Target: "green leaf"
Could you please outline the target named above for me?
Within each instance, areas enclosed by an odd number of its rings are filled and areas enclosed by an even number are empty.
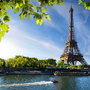
[[[21,13],[20,15],[20,19],[21,21],[24,17],[23,13]]]
[[[2,28],[1,22],[0,24],[0,28]]]
[[[17,2],[16,5],[14,9],[14,13],[15,15],[18,11],[19,13],[19,4]]]
[[[41,26],[43,21],[42,19],[37,19],[36,22],[37,25],[40,23]]]
[[[82,0],[78,0],[78,4],[83,4]]]
[[[30,17],[30,15],[26,16],[28,17],[27,21],[29,21]]]
[[[23,0],[23,4],[25,4],[25,0]]]
[[[46,7],[43,9],[47,11],[47,7]]]
[[[51,17],[50,19],[49,15],[46,15],[46,19],[50,20],[51,22]]]
[[[2,25],[2,29],[4,32],[4,33],[9,29],[8,24],[3,23]]]
[[[18,2],[17,4],[16,2],[16,7],[14,8],[18,8],[19,6]]]
[[[0,29],[1,27],[0,32],[0,40],[1,42],[1,38],[5,36],[4,35],[8,30],[9,29],[8,24],[3,23],[1,24],[0,22]]]
[[[2,30],[1,34],[3,38],[4,36],[4,32]]]
[[[90,6],[88,8],[90,11]]]
[[[34,6],[34,9],[37,9],[37,6]]]
[[[47,11],[43,10],[42,9],[42,13],[45,13]]]
[[[20,8],[23,4],[22,1],[21,3],[20,1]]]
[[[42,25],[43,20],[42,19],[38,20],[40,21],[40,25]]]
[[[14,13],[15,15],[18,11],[19,13],[19,7],[15,8],[14,9]]]
[[[9,22],[10,20],[10,16],[5,15],[3,19],[5,22]]]
[[[37,19],[36,22],[37,26],[39,23],[39,19]]]

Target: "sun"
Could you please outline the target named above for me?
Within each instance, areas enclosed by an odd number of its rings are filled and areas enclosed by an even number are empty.
[[[16,51],[16,46],[11,43],[12,42],[4,41],[2,40],[0,43],[0,58],[6,59],[12,57],[10,56],[14,56],[11,54],[14,54],[12,53]]]

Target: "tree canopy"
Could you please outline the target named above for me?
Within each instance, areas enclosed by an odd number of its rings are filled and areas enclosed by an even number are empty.
[[[81,69],[85,67],[82,65],[78,65],[78,69]]]
[[[1,42],[1,38],[5,36],[3,35],[9,31],[9,27],[7,23],[10,21],[10,17],[8,12],[7,14],[7,10],[9,9],[13,9],[14,10],[14,14],[18,13],[17,12],[21,13],[19,14],[20,20],[24,19],[24,17],[28,19],[26,20],[29,21],[31,15],[32,16],[33,16],[34,19],[36,19],[36,23],[37,25],[40,24],[40,26],[43,22],[44,17],[45,18],[51,21],[51,20],[48,14],[47,13],[47,9],[49,5],[50,7],[56,5],[54,4],[61,5],[64,3],[64,0],[0,0],[0,40]],[[85,8],[90,10],[90,1],[88,0],[78,0],[78,4],[81,4],[85,6]]]
[[[0,67],[2,67],[4,63],[4,62],[0,60]]]
[[[57,63],[56,67],[67,67],[72,69],[70,70],[75,69],[83,69],[85,67],[82,65],[72,65],[64,63],[64,61],[59,61],[61,62]]]
[[[59,67],[70,67],[70,65],[65,63],[63,62],[65,61],[60,61],[59,64],[58,62],[56,66]]]
[[[48,66],[55,67],[56,65],[56,60],[51,58],[47,59],[38,60],[38,59],[34,57],[32,58],[18,55],[18,56],[13,57],[15,58],[10,58],[7,60],[5,60],[5,66],[11,68],[20,68],[33,67],[39,67],[39,68]],[[1,65],[2,67],[2,64]]]

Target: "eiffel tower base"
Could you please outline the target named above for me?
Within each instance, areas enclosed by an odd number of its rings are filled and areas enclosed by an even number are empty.
[[[76,55],[68,54],[65,54],[61,55],[59,62],[63,60],[64,62],[64,63],[72,65],[76,65],[77,61],[79,61],[82,65],[87,66],[88,66],[87,62],[85,61],[82,54]]]

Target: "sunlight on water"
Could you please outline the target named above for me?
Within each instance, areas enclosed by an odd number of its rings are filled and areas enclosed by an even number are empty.
[[[39,82],[29,83],[24,83],[16,84],[12,84],[0,85],[0,87],[10,87],[13,86],[11,87],[16,86],[24,86],[37,85],[41,85],[48,84],[52,84],[54,82],[48,81],[43,81]]]

